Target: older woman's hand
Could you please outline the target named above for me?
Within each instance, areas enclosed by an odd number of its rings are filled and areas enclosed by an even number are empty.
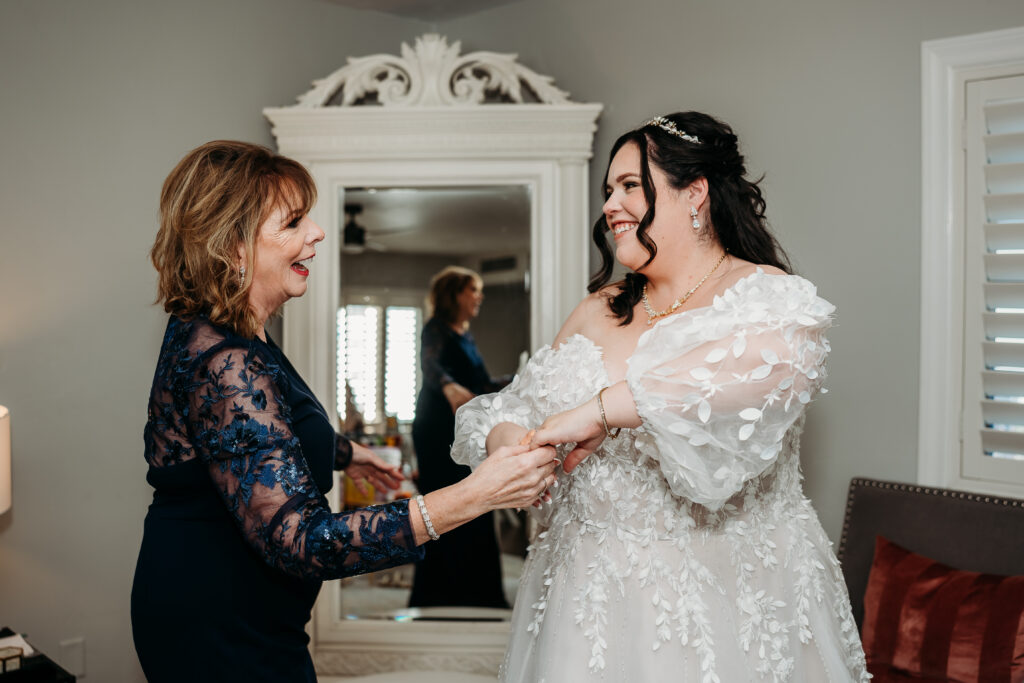
[[[550,446],[530,447],[523,445],[501,447],[488,457],[465,481],[473,494],[487,510],[506,508],[522,508],[535,502],[556,480],[554,472],[558,462],[555,456],[555,449]]]
[[[555,458],[555,449],[549,446],[533,448],[523,445],[499,447],[466,478],[453,485],[425,494],[423,502],[428,509],[435,534],[442,534],[484,513],[503,508],[521,508],[533,503],[557,480],[554,472],[558,462]],[[410,508],[410,517],[417,543],[423,543],[430,537],[418,507],[413,504]]]

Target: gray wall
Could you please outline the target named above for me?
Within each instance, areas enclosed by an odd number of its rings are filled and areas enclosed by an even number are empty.
[[[916,468],[920,212],[920,41],[1024,24],[1024,5],[1018,0],[900,0],[808,0],[688,2],[585,0],[527,0],[433,26],[311,0],[3,0],[0,7],[0,117],[4,128],[0,167],[0,400],[11,409],[16,478],[14,511],[0,518],[0,618],[60,660],[59,640],[86,636],[90,681],[141,681],[129,638],[128,595],[145,507],[150,496],[140,449],[145,400],[165,317],[150,305],[156,280],[145,256],[154,234],[159,183],[186,150],[216,136],[271,143],[261,107],[288,103],[349,56],[396,51],[399,44],[433,27],[469,49],[519,52],[522,63],[554,77],[579,100],[606,104],[596,143],[595,188],[614,135],[656,113],[692,108],[713,112],[735,125],[755,173],[765,172],[770,217],[798,266],[839,309],[828,394],[814,406],[804,442],[808,487],[830,535],[837,537],[846,482],[857,474],[912,481]]]

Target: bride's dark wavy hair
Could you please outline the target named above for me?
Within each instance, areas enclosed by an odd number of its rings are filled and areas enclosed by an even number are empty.
[[[697,143],[681,138],[653,122],[619,136],[611,149],[608,166],[622,147],[630,143],[637,144],[641,159],[641,184],[648,209],[635,231],[637,238],[649,255],[642,268],[654,259],[658,248],[646,233],[655,216],[656,193],[649,168],[652,163],[662,171],[673,188],[681,190],[700,178],[706,178],[709,186],[708,205],[709,219],[703,229],[704,234],[716,240],[731,255],[754,263],[774,266],[788,273],[792,270],[788,257],[768,228],[765,216],[765,201],[758,185],[764,177],[752,181],[747,179],[743,156],[739,153],[737,139],[730,126],[706,114],[698,112],[681,112],[664,116],[679,130],[699,139]],[[609,298],[609,307],[622,326],[632,322],[634,306],[640,301],[647,278],[642,273],[630,272],[619,284],[619,293]],[[602,257],[602,265],[589,281],[588,292],[595,292],[607,284],[613,271],[614,257],[606,237],[609,227],[603,213],[593,226],[592,238]]]

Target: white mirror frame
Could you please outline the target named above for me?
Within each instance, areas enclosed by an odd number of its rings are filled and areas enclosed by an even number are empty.
[[[546,78],[515,63],[515,56],[480,52],[459,56],[459,42],[449,46],[443,37],[429,34],[402,48],[402,57],[383,55],[349,59],[347,65],[319,82],[293,106],[266,109],[280,153],[302,162],[310,170],[320,197],[310,216],[327,232],[312,266],[306,296],[290,301],[284,309],[282,344],[286,354],[330,412],[336,404],[335,322],[340,290],[339,250],[340,192],[347,187],[406,187],[506,185],[527,185],[531,196],[530,322],[532,351],[553,340],[562,322],[585,294],[589,275],[590,227],[588,167],[600,104],[573,103]],[[440,670],[496,674],[507,643],[509,622],[398,622],[343,619],[339,581],[325,582],[312,622],[312,650],[320,674],[355,675],[402,670]],[[514,103],[486,104],[484,98],[495,89]],[[522,103],[520,81],[539,98],[540,103]],[[359,99],[374,93],[380,105],[359,106]],[[338,510],[337,484],[331,492],[332,505]]]

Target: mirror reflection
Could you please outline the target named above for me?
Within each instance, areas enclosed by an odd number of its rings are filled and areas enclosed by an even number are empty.
[[[531,199],[526,185],[467,187],[339,188],[341,286],[337,321],[337,415],[344,434],[373,448],[384,460],[401,466],[408,480],[399,492],[363,491],[351,479],[341,482],[344,505],[351,508],[427,492],[453,483],[470,472],[447,457],[454,430],[454,410],[472,396],[497,390],[510,380],[529,352],[530,308],[529,278]],[[341,614],[348,619],[505,619],[514,600],[528,538],[525,513],[498,511],[428,544],[424,562],[342,580]]]

